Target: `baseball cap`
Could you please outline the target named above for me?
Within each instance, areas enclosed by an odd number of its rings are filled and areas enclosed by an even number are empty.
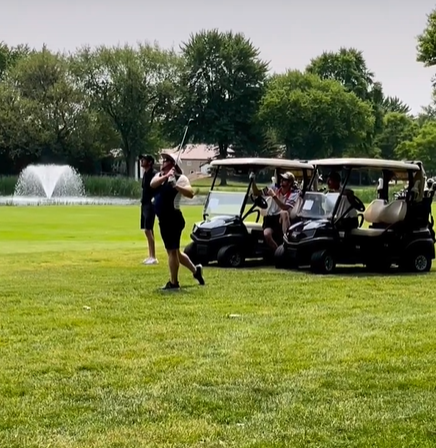
[[[280,176],[283,179],[288,180],[292,182],[295,182],[295,176],[290,172],[287,172],[280,174]]]
[[[140,160],[143,159],[154,164],[155,161],[153,156],[152,156],[148,154],[140,154],[139,158]]]

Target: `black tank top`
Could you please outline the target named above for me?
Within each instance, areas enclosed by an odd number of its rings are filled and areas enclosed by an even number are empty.
[[[179,192],[166,180],[163,184],[156,189],[154,200],[154,207],[156,215],[160,218],[165,217],[171,217],[180,212],[180,210],[174,208],[174,200]]]

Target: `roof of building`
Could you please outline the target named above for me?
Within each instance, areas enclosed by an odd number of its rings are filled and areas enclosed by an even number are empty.
[[[183,148],[180,158],[182,160],[192,160],[205,161],[214,159],[218,155],[219,151],[217,145],[195,144],[188,144]],[[172,154],[178,154],[178,148],[173,148],[171,149],[163,149],[159,152],[164,152]],[[230,147],[227,151],[228,155],[232,155],[234,152]]]

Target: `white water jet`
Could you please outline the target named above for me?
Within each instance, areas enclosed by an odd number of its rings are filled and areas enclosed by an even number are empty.
[[[21,172],[15,188],[14,197],[22,198],[27,197],[40,197],[48,199],[57,198],[79,198],[84,196],[84,186],[80,175],[75,169],[68,165],[43,164],[39,165],[29,165]]]

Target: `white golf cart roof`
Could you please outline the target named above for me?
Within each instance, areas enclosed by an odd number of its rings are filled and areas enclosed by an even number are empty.
[[[422,167],[419,162],[399,161],[383,159],[369,158],[332,158],[328,159],[324,159],[312,160],[309,162],[315,166],[336,167],[349,167],[369,169],[373,168],[376,169],[386,169],[394,171],[422,171]]]
[[[258,168],[267,167],[287,169],[298,169],[302,170],[304,169],[313,170],[313,163],[304,162],[297,160],[293,160],[277,158],[229,158],[227,159],[218,159],[211,162],[211,167],[239,167],[243,166],[252,167],[260,167]]]

